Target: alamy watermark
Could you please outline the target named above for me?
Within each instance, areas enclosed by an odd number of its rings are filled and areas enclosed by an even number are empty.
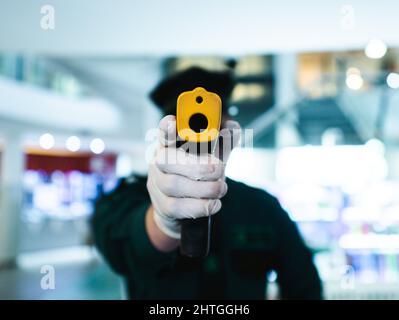
[[[55,280],[55,268],[51,265],[43,265],[40,270],[40,274],[44,274],[41,279],[40,284],[41,289],[46,290],[55,290],[56,283]]]
[[[155,162],[163,164],[188,164],[193,165],[198,164],[200,165],[225,163],[233,149],[237,147],[253,148],[253,129],[231,129],[223,128],[218,133],[218,138],[214,140],[208,139],[205,137],[214,137],[214,132],[208,132],[203,136],[204,140],[210,142],[197,143],[184,140],[184,132],[180,132],[177,136],[175,131],[167,133],[157,128],[146,131],[145,140],[148,145],[145,155],[146,164],[154,164]],[[160,152],[156,153],[159,144],[164,146],[167,152]]]
[[[341,16],[340,23],[342,29],[345,30],[351,30],[355,28],[355,22],[356,24],[355,17],[355,10],[353,6],[347,4],[342,6],[340,12]]]
[[[55,10],[54,6],[48,4],[41,6],[40,11],[41,15],[40,24],[41,29],[46,31],[55,29]]]

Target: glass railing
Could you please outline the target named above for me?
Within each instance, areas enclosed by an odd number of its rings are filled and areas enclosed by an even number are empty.
[[[42,88],[50,90],[55,93],[71,97],[84,97],[89,95],[90,93],[87,87],[78,79],[65,70],[62,70],[49,59],[45,57],[16,55],[8,54],[0,54],[0,75],[6,78],[15,80]]]

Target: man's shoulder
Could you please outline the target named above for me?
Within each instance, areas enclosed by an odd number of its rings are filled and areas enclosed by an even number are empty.
[[[263,226],[267,225],[271,228],[277,227],[280,228],[281,224],[287,222],[287,214],[280,204],[278,199],[267,191],[263,189],[250,186],[242,182],[235,181],[231,179],[227,179],[228,191],[226,195],[222,200],[222,209],[230,213],[225,215],[229,222],[245,226],[252,225],[256,229],[255,225]]]
[[[246,200],[246,201],[250,200],[256,204],[261,203],[262,205],[277,206],[279,202],[276,197],[271,194],[267,191],[262,189],[250,186],[242,182],[237,181],[229,178],[225,178],[229,188],[228,194],[234,197],[239,197]]]
[[[129,199],[134,200],[135,196],[146,196],[147,192],[146,187],[146,176],[132,175],[127,177],[126,177],[119,180],[116,186],[113,190],[99,198],[99,201],[104,201],[106,202],[110,200],[124,200]]]

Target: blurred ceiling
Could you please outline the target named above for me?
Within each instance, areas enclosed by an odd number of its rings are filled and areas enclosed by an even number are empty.
[[[146,131],[150,128],[156,127],[158,119],[158,113],[147,97],[148,91],[159,80],[161,69],[161,60],[152,58],[118,59],[83,59],[42,58],[34,60],[24,59],[22,65],[25,70],[34,70],[33,75],[26,71],[23,81],[0,76],[0,125],[15,124],[24,129],[36,126],[50,129],[88,134],[99,134],[136,140],[144,140]],[[58,92],[55,87],[47,87],[48,82],[56,82],[60,75],[76,81],[79,88],[84,88],[85,94],[78,93]],[[28,80],[34,76],[44,80],[36,84],[34,80]],[[44,64],[38,73],[36,60]]]
[[[0,110],[0,117],[6,119],[6,122],[13,121],[38,125],[45,125],[53,127],[66,128],[72,130],[94,132],[106,132],[111,133],[117,131],[120,127],[122,118],[115,106],[104,100],[97,98],[77,99],[62,97],[47,90],[31,86],[12,80],[0,78]],[[96,113],[96,119],[92,116]]]
[[[399,46],[398,20],[399,4],[398,0],[363,1],[359,0],[344,1],[320,1],[314,0],[294,1],[290,0],[270,1],[258,0],[236,1],[221,0],[217,1],[205,0],[200,2],[180,0],[167,1],[159,0],[134,1],[126,0],[113,1],[109,0],[52,0],[50,4],[55,8],[55,29],[45,31],[40,26],[42,15],[40,11],[42,6],[47,3],[40,0],[18,0],[0,1],[0,51],[14,51],[67,56],[76,55],[103,56],[201,54],[221,54],[228,55],[258,53],[264,54],[285,51],[312,51],[361,49],[371,37],[380,37],[390,46]]]

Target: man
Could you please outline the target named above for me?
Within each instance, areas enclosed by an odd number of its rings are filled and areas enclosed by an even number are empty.
[[[209,162],[193,161],[205,155],[191,155],[180,162],[171,164],[166,161],[171,153],[177,154],[184,152],[175,146],[173,139],[176,135],[175,113],[177,96],[182,92],[201,87],[218,94],[222,100],[223,111],[227,109],[228,101],[235,83],[230,72],[212,72],[197,68],[191,68],[163,80],[154,90],[151,95],[152,100],[167,116],[161,120],[159,143],[154,162],[150,164],[148,177],[135,177],[124,180],[116,190],[98,201],[92,223],[96,245],[115,272],[121,274],[127,281],[130,299],[264,299],[266,294],[266,275],[272,270],[276,272],[280,290],[280,297],[284,299],[321,299],[321,284],[310,253],[294,224],[275,198],[266,192],[225,178],[224,170],[229,151],[223,151],[223,161],[207,154]],[[180,219],[203,217],[213,215],[210,254],[205,258],[190,258],[182,256],[179,251],[180,239]],[[228,119],[223,113],[222,128],[235,129],[239,127],[237,123]]]

